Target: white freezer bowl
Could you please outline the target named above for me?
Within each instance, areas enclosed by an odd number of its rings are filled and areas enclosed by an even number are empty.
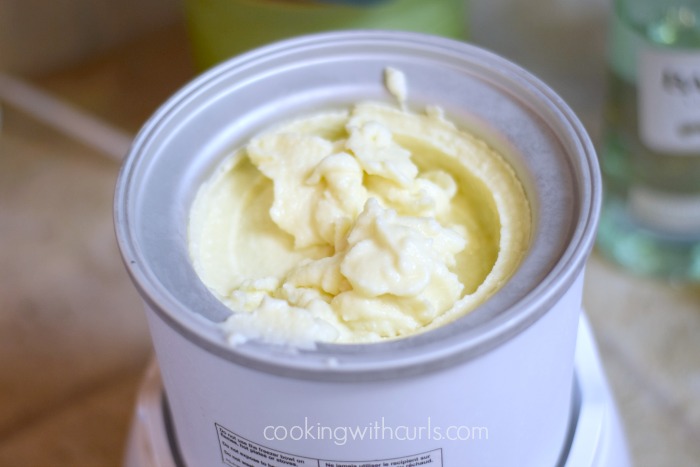
[[[589,323],[583,312],[580,319],[575,357],[576,380],[573,405],[574,414],[567,446],[564,450],[559,465],[563,467],[628,467],[630,462],[623,430],[612,395],[607,383]],[[158,368],[154,361],[148,368],[140,389],[126,449],[125,467],[185,467],[178,457],[177,448],[173,443],[172,428]],[[552,448],[561,450],[560,445]],[[512,465],[518,465],[515,458]]]

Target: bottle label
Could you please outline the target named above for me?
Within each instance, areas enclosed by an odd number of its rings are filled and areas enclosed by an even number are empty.
[[[658,152],[680,155],[700,155],[700,52],[674,51],[658,47],[642,47],[638,59],[639,119],[639,130],[641,139],[649,148]]]

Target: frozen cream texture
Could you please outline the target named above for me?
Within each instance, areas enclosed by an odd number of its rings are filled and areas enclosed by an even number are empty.
[[[233,312],[222,326],[232,344],[251,339],[302,346],[318,341],[345,343],[370,342],[406,336],[439,326],[475,308],[494,293],[513,273],[528,246],[530,227],[529,206],[521,185],[509,165],[482,141],[456,128],[436,107],[421,115],[378,103],[362,103],[347,111],[337,111],[302,117],[265,131],[226,161],[198,193],[192,209],[190,223],[190,251],[195,268],[203,281]],[[401,102],[407,94],[404,75],[390,68],[386,75],[388,87]]]

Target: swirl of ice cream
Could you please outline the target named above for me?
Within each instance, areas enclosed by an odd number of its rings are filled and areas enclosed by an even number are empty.
[[[446,120],[438,107],[419,114],[385,104],[366,102],[347,110],[304,116],[265,131],[231,156],[201,188],[192,207],[189,234],[191,258],[203,282],[233,311],[222,327],[232,344],[252,339],[303,346],[316,341],[341,342],[370,342],[406,336],[442,325],[482,304],[511,276],[526,252],[530,235],[530,214],[528,200],[512,168],[484,142]],[[395,70],[387,70],[387,84],[402,102],[406,95],[405,78]]]

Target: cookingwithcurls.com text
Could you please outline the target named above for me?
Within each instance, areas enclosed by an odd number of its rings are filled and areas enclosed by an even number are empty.
[[[275,440],[279,441],[290,440],[296,441],[305,440],[328,440],[337,445],[344,445],[349,442],[364,441],[384,441],[388,440],[407,441],[431,440],[444,441],[486,441],[489,437],[488,427],[480,426],[454,425],[445,426],[433,425],[430,416],[423,425],[392,425],[387,423],[384,417],[363,425],[332,426],[310,421],[308,417],[304,417],[303,423],[292,425],[268,425],[263,430],[263,435],[267,441]]]

